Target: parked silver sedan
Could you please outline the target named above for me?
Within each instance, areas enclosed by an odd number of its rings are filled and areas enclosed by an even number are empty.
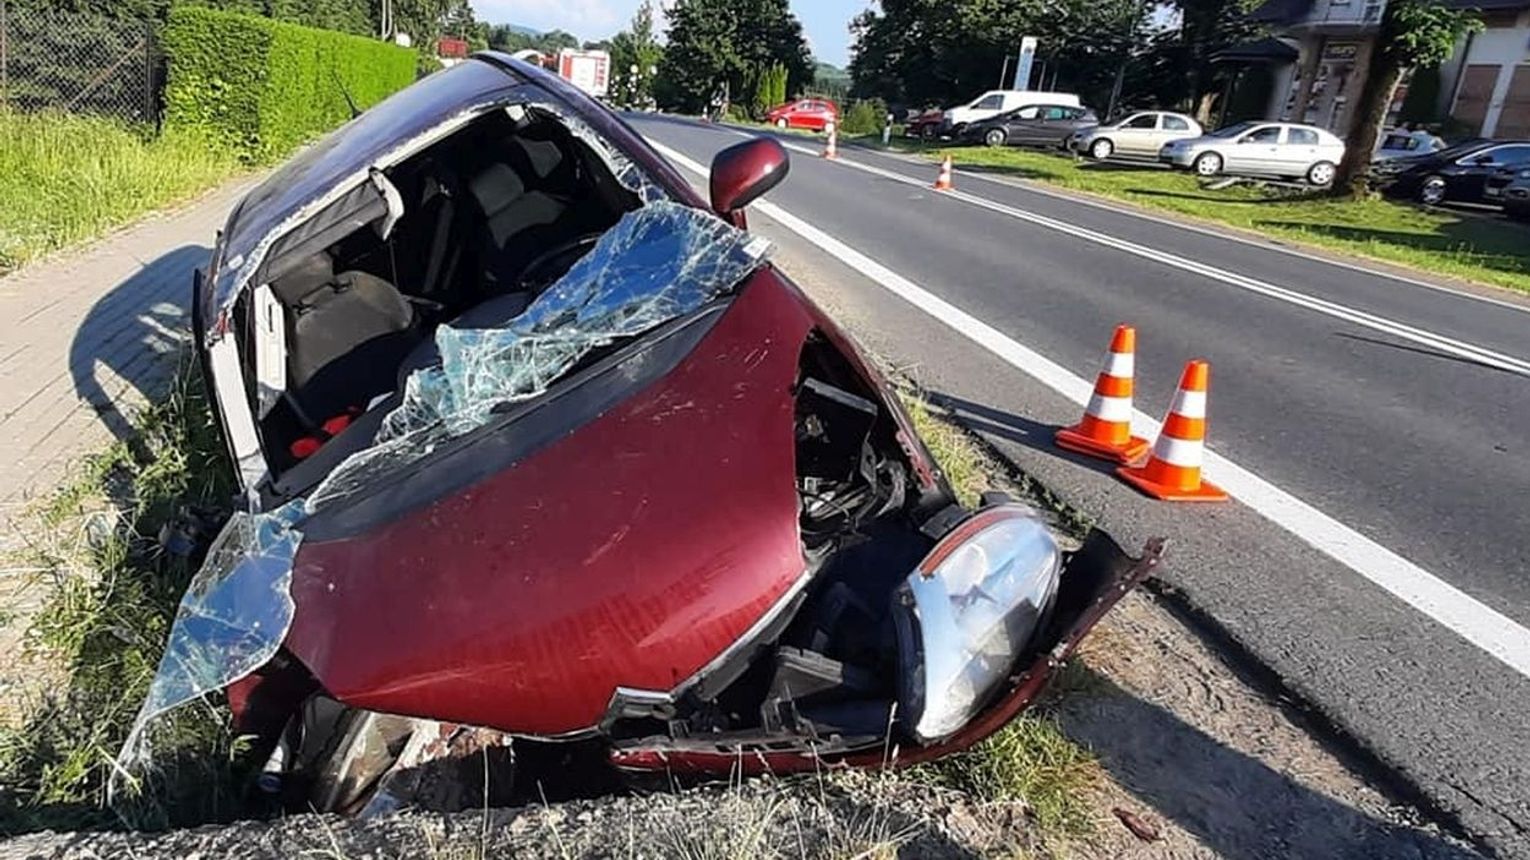
[[[1157,111],[1144,111],[1129,114],[1116,121],[1081,131],[1074,136],[1071,142],[1073,149],[1101,161],[1114,155],[1154,158],[1165,144],[1180,139],[1200,137],[1204,134],[1202,127],[1191,117],[1180,113]]]
[[[1204,177],[1226,174],[1302,179],[1314,185],[1329,185],[1333,180],[1345,150],[1344,142],[1328,131],[1313,126],[1293,123],[1253,121],[1235,124],[1193,139],[1174,141],[1163,146],[1159,153],[1159,160],[1176,168],[1189,169]]]

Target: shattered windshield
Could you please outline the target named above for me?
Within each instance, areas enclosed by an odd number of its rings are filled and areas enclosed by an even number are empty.
[[[270,660],[284,640],[294,612],[289,586],[304,519],[325,506],[373,484],[382,476],[427,457],[446,442],[479,429],[492,420],[496,405],[537,397],[593,351],[690,313],[728,292],[762,263],[770,246],[706,212],[661,199],[624,215],[577,264],[504,327],[485,330],[440,326],[434,336],[441,363],[416,370],[408,377],[400,404],[386,417],[373,445],[346,458],[312,494],[268,513],[236,515],[218,538],[184,596],[151,689],[119,758],[118,780],[150,763],[149,723],[178,706],[237,681]]]

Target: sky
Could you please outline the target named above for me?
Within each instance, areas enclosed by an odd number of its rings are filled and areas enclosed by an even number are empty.
[[[478,19],[497,24],[506,23],[527,26],[543,31],[561,29],[587,41],[601,40],[624,29],[640,0],[470,0]],[[870,4],[870,0],[791,0],[791,7],[802,23],[812,51],[817,59],[843,68],[849,61],[849,21]]]

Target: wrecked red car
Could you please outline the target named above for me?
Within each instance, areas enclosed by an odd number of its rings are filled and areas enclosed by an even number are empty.
[[[745,231],[744,207],[786,177],[789,158],[774,140],[750,140],[716,156],[707,203],[617,117],[552,74],[489,52],[431,76],[373,108],[272,174],[235,208],[196,287],[194,320],[205,373],[243,490],[242,507],[215,541],[184,599],[152,690],[120,758],[122,775],[152,766],[156,720],[185,702],[225,688],[240,732],[253,736],[261,787],[297,807],[367,813],[408,803],[479,804],[485,792],[542,790],[575,773],[585,792],[647,772],[719,774],[922,761],[973,745],[1024,709],[1080,637],[1157,562],[1157,546],[1135,560],[1100,533],[1066,553],[1029,508],[994,497],[974,512],[959,505],[894,394],[836,325],[768,262],[768,242]],[[492,755],[492,784],[462,788],[451,772],[480,773]]]

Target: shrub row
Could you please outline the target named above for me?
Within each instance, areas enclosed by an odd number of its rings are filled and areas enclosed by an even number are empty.
[[[302,143],[344,122],[351,116],[347,93],[360,109],[367,107],[415,80],[415,52],[365,37],[305,27],[260,17],[189,6],[172,7],[160,39],[167,61],[164,125],[168,129],[193,130],[212,144],[230,147],[242,160],[253,163],[275,161]]]

